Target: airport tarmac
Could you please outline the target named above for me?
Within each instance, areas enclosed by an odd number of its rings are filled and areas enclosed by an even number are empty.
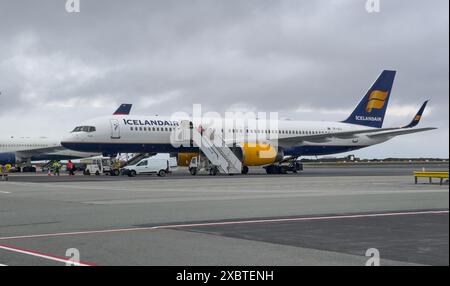
[[[365,256],[367,249],[375,248],[379,251],[382,265],[449,265],[449,185],[421,183],[415,186],[411,170],[420,170],[422,166],[389,165],[383,166],[306,168],[303,173],[297,174],[267,176],[259,172],[246,176],[191,177],[183,170],[164,178],[154,176],[133,178],[100,176],[50,177],[42,175],[12,175],[9,182],[0,182],[0,265],[65,265],[67,249],[77,249],[80,253],[81,264],[96,265],[364,265],[369,258]],[[448,164],[424,166],[429,170],[448,170]]]

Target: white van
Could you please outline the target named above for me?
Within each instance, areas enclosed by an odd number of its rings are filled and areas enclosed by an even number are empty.
[[[152,158],[146,158],[134,165],[127,166],[123,168],[123,174],[133,177],[140,174],[156,174],[161,177],[163,177],[172,172],[177,166],[175,158],[164,159]]]

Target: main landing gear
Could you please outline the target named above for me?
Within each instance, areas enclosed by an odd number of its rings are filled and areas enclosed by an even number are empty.
[[[269,174],[287,174],[288,172],[297,173],[303,170],[303,164],[299,162],[298,161],[297,163],[296,158],[289,161],[288,160],[288,164],[284,164],[280,163],[281,164],[275,164],[264,167],[266,169],[266,173]]]

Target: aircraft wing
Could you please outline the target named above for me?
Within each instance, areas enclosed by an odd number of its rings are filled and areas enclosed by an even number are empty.
[[[427,128],[423,128],[409,129],[405,129],[403,128],[399,130],[395,130],[391,131],[376,133],[372,134],[368,134],[367,136],[372,138],[383,137],[392,137],[400,135],[410,134],[420,132],[428,131],[438,129],[433,127],[429,127]]]
[[[415,129],[402,127],[394,127],[392,128],[382,128],[362,129],[350,131],[338,132],[332,132],[320,134],[308,135],[302,135],[283,138],[278,138],[278,144],[289,145],[294,145],[301,144],[305,142],[312,143],[325,143],[329,142],[334,139],[351,139],[356,137],[359,135],[365,135],[370,136],[373,138],[381,136],[389,136],[387,137],[425,131],[436,129],[437,128],[419,128]],[[237,141],[233,139],[228,139],[225,145],[231,145]],[[273,139],[263,140],[264,141],[277,141]]]
[[[32,156],[48,153],[53,153],[58,152],[63,150],[67,150],[64,147],[60,146],[55,146],[53,147],[48,147],[44,148],[34,149],[23,151],[18,151],[16,152],[16,156],[20,158],[25,158],[34,157]]]
[[[302,142],[306,142],[323,143],[328,142],[335,138],[344,139],[349,139],[353,138],[357,135],[362,134],[366,134],[384,131],[389,131],[393,130],[402,129],[399,127],[394,128],[381,128],[361,129],[350,131],[336,132],[332,132],[320,134],[308,135],[302,135],[294,136],[283,138],[279,138],[277,139],[279,143],[290,144],[301,144]],[[238,139],[229,139],[225,141],[225,142],[228,147],[235,143],[241,141]],[[277,141],[273,138],[266,140],[261,141]]]
[[[378,133],[384,131],[391,131],[401,129],[403,129],[399,127],[394,128],[382,128],[362,129],[350,131],[338,132],[332,132],[320,134],[296,136],[284,138],[280,138],[277,140],[281,143],[294,143],[309,142],[322,143],[331,141],[333,138],[344,139],[349,139],[353,138],[358,135],[366,135],[372,133]]]

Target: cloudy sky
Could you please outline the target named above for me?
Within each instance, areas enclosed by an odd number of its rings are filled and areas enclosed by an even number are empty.
[[[380,0],[380,13],[368,13],[365,8],[366,0],[285,0],[131,0],[81,0],[81,13],[66,13],[66,0],[0,0],[0,123],[0,135],[33,136],[62,136],[81,120],[112,113],[121,102],[134,103],[134,114],[150,115],[192,110],[193,103],[202,103],[204,111],[278,111],[281,117],[302,120],[344,120],[383,69],[394,69],[398,72],[384,126],[408,123],[424,100],[432,99],[421,125],[439,127],[437,131],[399,137],[389,142],[352,153],[364,157],[449,156],[449,0],[424,1]]]

